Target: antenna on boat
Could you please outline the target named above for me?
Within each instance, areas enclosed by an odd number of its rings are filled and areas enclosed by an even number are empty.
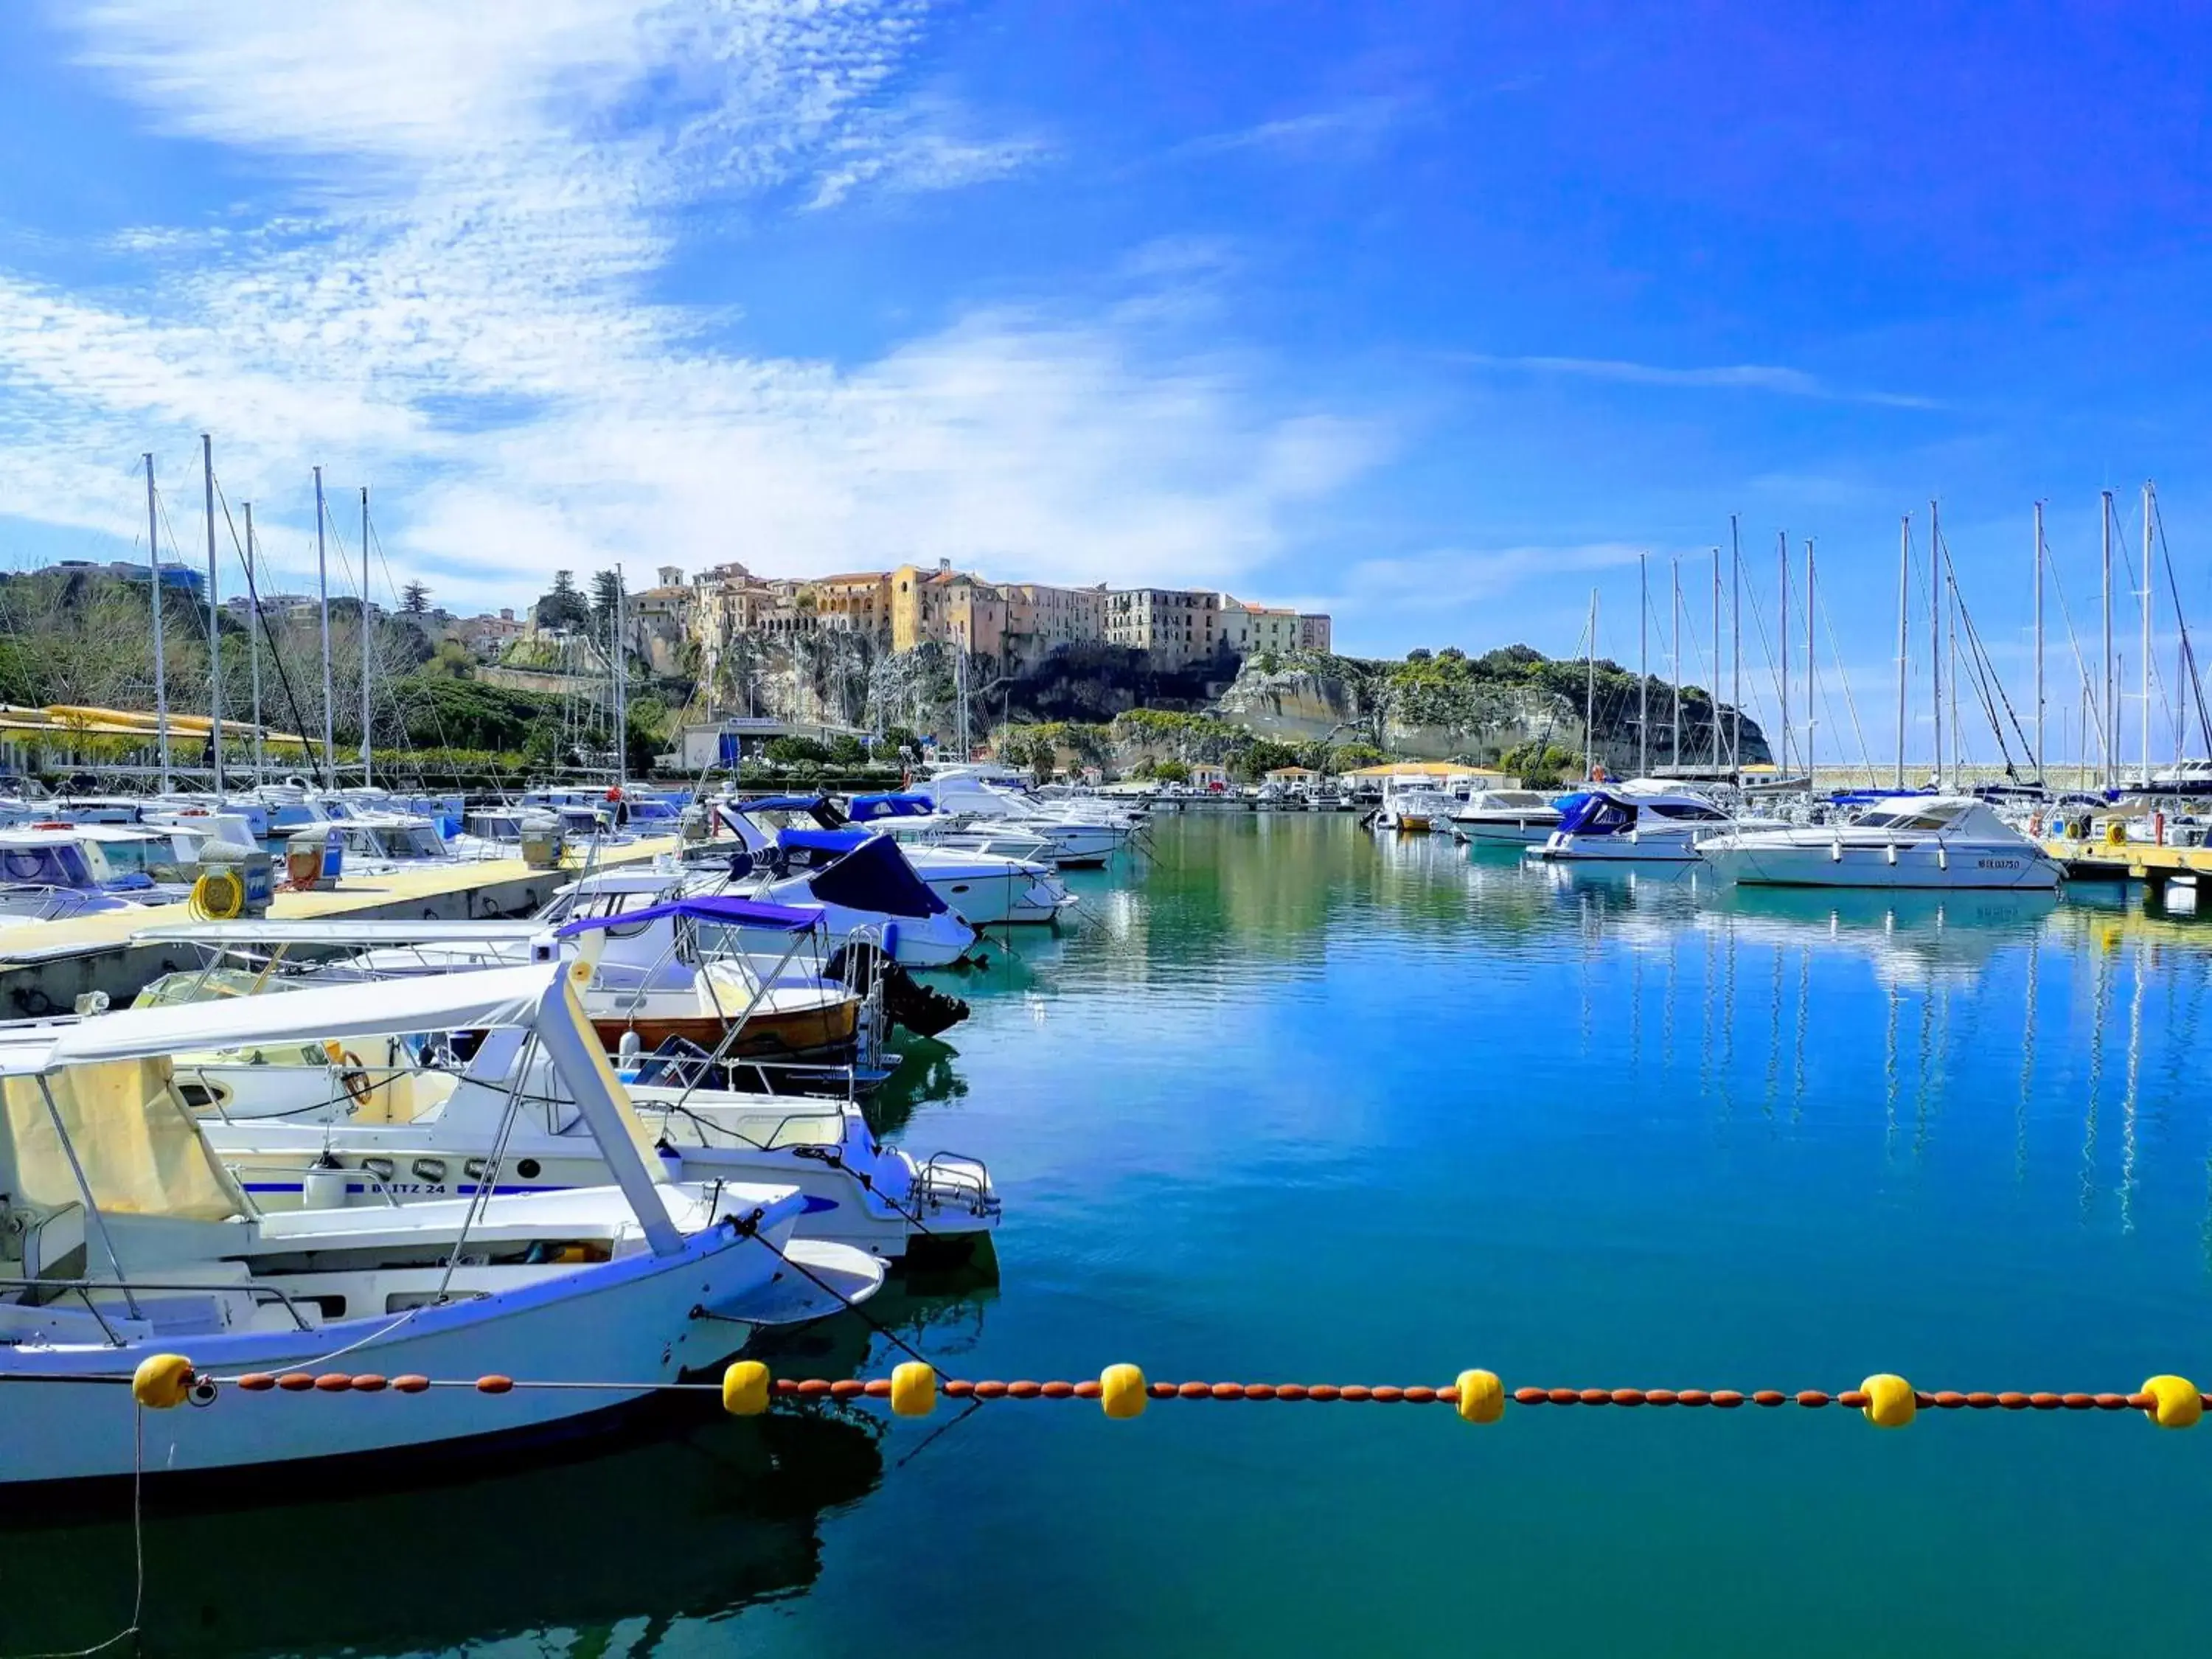
[[[371,740],[372,721],[370,677],[371,647],[369,535],[369,493],[366,485],[361,488],[362,574],[360,618],[362,634],[361,681],[362,729],[361,749],[364,788],[371,782]]]
[[[626,784],[626,644],[624,635],[624,590],[623,568],[619,562],[615,568],[616,586],[614,599],[614,675],[613,688],[617,786],[619,790]]]
[[[335,790],[334,733],[332,673],[325,539],[325,512],[321,467],[316,465],[313,471],[317,524],[317,539],[321,651],[323,681],[324,747],[323,753],[325,788]]]
[[[1909,657],[1909,617],[1910,588],[1909,574],[1911,515],[1908,512],[1901,517],[1898,604],[1898,645],[1897,750],[1894,775],[1894,787],[1901,792],[1905,788],[1906,750],[1908,726],[1907,702]]]
[[[165,793],[172,785],[171,750],[164,661],[161,577],[158,553],[156,501],[153,455],[148,452],[144,457],[147,487],[149,562],[160,787]]]
[[[1721,665],[1720,623],[1722,588],[1720,550],[1717,546],[1712,549],[1713,560],[1711,656],[1713,671],[1709,702],[1711,714],[1711,763],[1716,773],[1720,769],[1722,750],[1720,699],[1718,694]]]
[[[208,558],[208,620],[210,677],[211,743],[214,791],[217,807],[223,805],[225,789],[223,756],[223,705],[221,668],[218,592],[210,434],[202,433]]]

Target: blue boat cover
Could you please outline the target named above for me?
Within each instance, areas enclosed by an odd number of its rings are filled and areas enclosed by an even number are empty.
[[[934,811],[934,804],[929,796],[910,793],[889,793],[869,795],[855,795],[850,801],[849,816],[855,823],[885,817],[927,816]]]
[[[1604,792],[1592,790],[1566,796],[1557,804],[1563,815],[1557,829],[1564,835],[1601,836],[1622,833],[1634,827],[1638,810],[1635,805]]]
[[[739,800],[732,803],[740,811],[749,811],[756,810],[811,811],[821,805],[821,798],[817,796],[784,795]]]
[[[944,913],[948,906],[920,878],[890,837],[873,835],[834,864],[811,873],[807,883],[810,891],[823,902],[896,916],[923,917]]]
[[[815,852],[843,854],[856,849],[875,832],[856,828],[835,830],[787,828],[778,832],[777,842],[780,848]]]
[[[638,910],[576,920],[559,928],[556,936],[565,938],[614,927],[626,927],[665,917],[683,917],[723,926],[738,926],[795,933],[809,930],[821,923],[822,913],[815,908],[779,904],[734,896],[709,895],[684,898]]]

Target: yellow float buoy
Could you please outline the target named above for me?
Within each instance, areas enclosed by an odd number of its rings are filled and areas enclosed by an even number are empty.
[[[1891,1429],[1905,1427],[1913,1420],[1917,1409],[1916,1392],[1905,1380],[1894,1375],[1881,1374],[1866,1377],[1860,1388],[1868,1398],[1863,1411],[1867,1419],[1879,1428]]]
[[[736,1416],[760,1415],[767,1411],[769,1401],[770,1374],[767,1366],[759,1361],[742,1360],[732,1363],[726,1370],[722,1382],[721,1400],[725,1412]]]
[[[2152,1397],[2154,1402],[2146,1413],[2160,1428],[2184,1429],[2197,1425],[2203,1414],[2203,1398],[2197,1386],[2187,1379],[2173,1375],[2160,1375],[2146,1380],[2141,1392]]]
[[[1146,1380],[1140,1368],[1133,1364],[1120,1364],[1108,1366],[1101,1374],[1101,1406],[1107,1418],[1117,1419],[1133,1419],[1142,1414],[1147,1404]]]
[[[906,1417],[929,1416],[937,1403],[936,1372],[928,1365],[915,1360],[901,1364],[894,1369],[890,1381],[890,1403],[895,1414]]]
[[[1491,1424],[1501,1420],[1504,1413],[1504,1395],[1501,1379],[1493,1372],[1478,1369],[1462,1371],[1456,1380],[1456,1409],[1462,1419],[1471,1423]]]
[[[187,1358],[172,1353],[161,1353],[147,1357],[135,1370],[131,1383],[132,1396],[139,1406],[153,1409],[171,1409],[181,1405],[187,1399],[193,1374],[192,1364]]]

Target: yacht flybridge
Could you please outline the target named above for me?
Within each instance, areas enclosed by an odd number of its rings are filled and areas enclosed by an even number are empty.
[[[2050,889],[2058,885],[2063,868],[1977,797],[1899,797],[1839,824],[1761,829],[1741,828],[1701,841],[1698,849],[1719,874],[1743,884],[1938,889]]]
[[[0,1378],[9,1401],[9,1432],[0,1438],[0,1486],[246,1470],[532,1431],[641,1397],[647,1387],[714,1366],[744,1345],[755,1326],[815,1317],[866,1297],[882,1283],[882,1266],[856,1249],[791,1238],[806,1202],[793,1186],[673,1182],[647,1160],[651,1143],[592,1032],[568,964],[557,962],[428,979],[342,986],[0,1028]],[[266,1212],[225,1166],[178,1093],[171,1055],[197,1049],[370,1044],[409,1033],[520,1029],[503,1113],[521,1113],[529,1052],[550,1066],[612,1184],[510,1195],[503,1152],[488,1156],[461,1197],[406,1205]],[[154,1353],[179,1353],[203,1376],[327,1370],[452,1378],[500,1372],[536,1382],[611,1382],[606,1389],[434,1389],[416,1398],[356,1391],[303,1402],[231,1395],[213,1409],[136,1412],[125,1382]]]

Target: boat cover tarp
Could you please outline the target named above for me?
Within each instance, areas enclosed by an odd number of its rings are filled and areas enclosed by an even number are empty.
[[[796,933],[810,930],[820,923],[821,913],[813,908],[785,905],[732,895],[704,895],[683,898],[643,908],[573,921],[557,930],[560,938],[572,938],[583,933],[613,927],[627,928],[666,917],[680,917],[711,924]]]
[[[930,796],[918,793],[891,793],[854,796],[849,804],[849,817],[856,823],[886,817],[927,816],[934,811],[934,802]]]
[[[778,832],[778,846],[787,850],[842,854],[852,852],[872,836],[872,832],[855,827],[841,830],[812,830],[787,829]]]
[[[1562,814],[1557,830],[1565,835],[1601,836],[1623,832],[1635,826],[1637,806],[1603,791],[1594,790],[1569,795],[1557,803]]]
[[[897,916],[928,916],[944,913],[948,907],[914,871],[894,841],[886,836],[872,836],[833,865],[811,874],[806,884],[816,898],[846,908]]]

